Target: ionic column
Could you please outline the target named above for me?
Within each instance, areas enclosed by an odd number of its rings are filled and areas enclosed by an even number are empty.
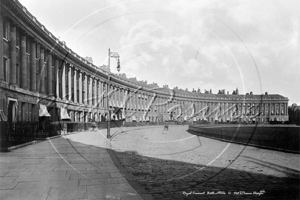
[[[34,40],[31,44],[31,68],[30,83],[30,87],[31,91],[36,92],[36,44]]]
[[[125,89],[124,91],[124,95],[125,101],[124,99],[126,110],[129,108],[130,108],[130,99],[127,98],[130,98],[130,90],[129,89]],[[127,99],[129,100],[126,100]]]
[[[120,88],[118,87],[116,87],[115,96],[115,105],[118,106],[119,104],[119,94]]]
[[[66,79],[65,81],[66,77],[65,75],[66,71],[66,66],[65,62],[63,62],[62,67],[62,81],[61,79],[62,83],[62,99],[65,100],[66,100],[66,86],[65,88],[66,84]]]
[[[119,89],[120,88],[116,87],[115,88],[114,96],[115,106],[118,106],[118,97]]]
[[[89,76],[89,98],[88,96],[89,101],[89,105],[91,105],[92,107],[93,103],[93,80],[92,76]]]
[[[94,87],[94,106],[97,107],[99,106],[97,106],[98,102],[98,92],[97,94],[98,90],[98,86],[99,88],[98,81],[95,77],[94,82],[95,82]]]
[[[102,87],[102,83],[100,79],[99,81],[98,96],[98,100],[99,104],[98,107],[102,107],[102,91],[103,93]],[[100,114],[100,118],[101,120],[101,116]]]
[[[137,103],[141,110],[142,110],[142,95],[140,92],[137,96],[137,102],[139,103]],[[139,96],[140,96],[140,97],[139,98]]]
[[[45,62],[44,57],[44,49],[41,45],[40,50],[40,93],[43,93],[44,95],[45,91],[45,67],[44,60]]]
[[[106,99],[105,101],[106,95],[106,91],[107,87],[106,89],[106,83],[104,82],[102,82],[102,86],[104,94],[102,101],[103,108],[104,107],[106,107]]]
[[[124,91],[126,91],[122,88],[120,88],[119,98],[120,96],[119,100],[120,98],[119,106],[122,106],[123,102],[124,94],[125,96]]]
[[[48,86],[48,95],[53,96],[53,92],[52,81],[53,77],[52,66],[52,55],[50,52],[48,56],[47,67],[48,72],[47,75],[48,81],[47,86],[48,84],[47,88]]]
[[[16,27],[12,22],[11,25],[10,40],[9,44],[10,56],[10,76],[9,83],[13,85],[15,85],[17,84],[16,79],[16,74],[17,76],[16,69]],[[3,39],[1,38],[0,38],[1,40]],[[2,60],[1,62],[3,62]]]
[[[119,88],[119,105],[121,108],[123,100],[123,94],[124,96],[123,92],[124,94],[124,89],[123,88]]]
[[[77,69],[74,68],[74,75],[73,73],[74,77],[74,84],[73,82],[74,86],[74,103],[78,103],[77,94]]]
[[[129,107],[130,109],[134,109],[134,96],[132,91],[130,89],[128,93],[130,98],[129,101]]]
[[[148,108],[149,103],[151,99],[151,96],[147,94],[146,93],[145,106],[146,111]],[[177,101],[177,100],[176,99],[176,101]]]
[[[163,107],[163,113],[165,113],[167,108],[167,104],[168,105],[165,98],[163,98],[163,102],[165,103]]]
[[[112,106],[114,99],[113,97],[114,93],[115,92],[112,92],[114,89],[113,85],[111,83],[109,87],[111,89],[109,89],[111,93],[111,95],[109,97],[110,105]]]
[[[130,90],[129,89],[124,91],[125,93],[124,99],[125,98],[129,99],[125,102],[124,100],[126,109],[127,110],[131,108],[131,101],[130,94]],[[127,91],[127,95],[126,97],[126,93]]]
[[[24,89],[27,89],[28,88],[27,83],[27,61],[26,56],[27,58],[26,51],[26,35],[24,35],[26,34],[22,35],[21,40],[21,82],[20,86]]]
[[[94,86],[93,90],[94,96],[94,102],[93,106],[97,107],[97,91],[98,83],[96,77],[93,78],[93,84],[94,82],[93,86]]]
[[[72,101],[72,76],[71,78],[72,74],[72,70],[73,68],[70,64],[68,67],[68,100],[71,101]]]
[[[88,80],[87,81],[88,77],[85,73],[84,78],[84,92],[85,90],[84,97],[84,104],[87,104],[87,100],[88,96],[87,94],[88,88],[88,84],[87,86]]]
[[[103,83],[100,79],[100,94],[102,95],[105,90],[104,85],[104,81]],[[104,104],[104,96],[101,96],[100,103],[101,101],[101,106],[102,108],[105,107]]]
[[[106,104],[107,99],[106,101],[107,95],[109,92],[107,92],[108,87],[107,86],[108,83],[107,82],[103,82],[103,89],[105,93],[104,92],[103,101],[103,107],[107,108],[107,102]]]
[[[115,96],[115,104],[118,108],[119,104],[119,96],[120,88],[118,87],[116,87],[117,91],[116,89]]]
[[[115,101],[115,105],[118,106],[118,101],[119,97],[118,93],[119,95],[119,87],[116,87],[115,93],[113,94],[115,94],[114,97]]]
[[[141,106],[141,110],[144,110],[145,107],[144,106],[145,99],[144,98],[144,94],[141,94],[140,102]]]
[[[135,97],[136,93],[133,91],[131,91],[132,96],[131,99],[131,105],[132,105],[131,109],[134,109],[132,110],[136,109],[136,95]]]
[[[132,94],[131,90],[128,90],[128,96],[129,98],[128,103],[128,107],[126,108],[132,109],[133,107],[133,97],[131,96]]]
[[[161,111],[161,105],[160,107],[161,102],[161,98],[158,96],[156,100],[157,104],[157,112],[160,113]]]
[[[124,88],[122,88],[120,96],[121,100],[120,99],[121,103],[120,101],[121,105],[119,106],[124,107],[123,104],[125,96],[125,93],[126,89]],[[124,110],[123,111],[124,113]]]
[[[90,99],[90,75],[87,75],[86,78],[86,96],[87,96],[86,100],[86,104],[89,105],[90,101],[89,103]]]
[[[100,79],[98,79],[98,85],[99,85],[97,93],[98,95],[97,99],[98,99],[97,107],[101,108],[102,106],[102,83]],[[101,121],[101,114],[99,114],[100,118]]]
[[[90,97],[91,101],[90,99],[90,105],[93,106],[94,104],[95,93],[94,92],[94,85],[95,87],[94,82],[94,77],[91,76],[90,79],[90,88],[91,92]]]
[[[83,98],[82,95],[82,88],[83,90],[82,85],[82,77],[83,75],[81,71],[79,71],[79,104],[83,104],[82,99]]]
[[[119,101],[118,106],[121,107],[122,105],[122,101],[123,89],[120,87],[119,86],[118,97]]]
[[[135,109],[135,95],[133,91],[131,89],[129,92],[130,99],[129,100],[130,105],[130,109]]]
[[[164,113],[164,107],[165,107],[164,103],[164,99],[165,98],[161,97],[161,112]]]
[[[99,106],[99,94],[100,96],[99,91],[100,86],[99,79],[95,78],[95,104],[94,104],[97,109]],[[97,115],[98,117],[98,114]]]
[[[107,94],[105,101],[106,105],[106,108],[108,108],[108,110],[111,103],[110,101],[112,100],[109,98],[109,96],[111,89],[111,83],[110,85],[108,81],[106,84],[106,88]]]
[[[145,94],[142,94],[141,102],[143,110],[145,110],[145,103],[146,99],[145,98]]]
[[[125,98],[125,102],[124,100],[126,109],[127,110],[131,108],[130,105],[131,107],[130,102],[131,104],[130,99],[131,101],[130,96],[130,90],[129,89],[125,89],[124,93],[125,92],[124,98]],[[127,98],[129,100],[126,101]]]
[[[35,60],[36,64],[36,76],[35,74],[36,78],[36,91],[39,92],[40,92],[40,86],[41,88],[40,84],[41,86],[40,81],[40,58],[39,60],[40,56],[40,45],[37,41],[36,46],[36,62]]]
[[[55,80],[56,88],[56,98],[60,98],[59,93],[59,83],[61,80],[59,77],[59,60],[60,59],[56,58],[55,63],[55,68],[56,82]]]
[[[144,94],[143,97],[144,97],[142,101],[143,101],[144,110],[147,110],[147,103],[148,99],[147,94]]]
[[[114,87],[111,83],[110,85],[110,89],[111,93],[110,98],[110,105],[112,106],[115,100],[114,98],[115,92],[112,91],[114,91]]]
[[[108,91],[107,93],[106,90],[107,92],[107,87],[105,82],[103,82],[102,86],[103,84],[103,88],[104,96],[103,94],[102,104],[105,109],[107,105],[106,101]]]
[[[133,102],[134,108],[138,110],[138,93],[133,91],[134,102],[133,100]]]
[[[138,110],[139,105],[138,98],[138,93],[134,93],[134,104],[136,109]]]

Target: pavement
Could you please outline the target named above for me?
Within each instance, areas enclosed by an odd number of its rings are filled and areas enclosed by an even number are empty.
[[[0,154],[0,199],[47,199],[126,199],[130,200],[141,199],[266,199],[299,199],[299,179],[300,159],[299,154],[295,154],[244,146],[192,135],[187,132],[187,126],[170,126],[168,131],[164,131],[162,126],[117,128],[111,130],[112,140],[106,140],[106,130],[99,130],[82,132],[71,134],[41,142]]]
[[[150,194],[138,194],[136,190],[132,187],[114,163],[107,150],[110,142],[103,137],[99,131],[92,131],[88,132],[82,132],[64,136],[44,141],[8,152],[0,153],[0,200],[11,200],[26,199],[31,200],[86,199],[120,199],[129,200],[152,199]],[[84,138],[92,144],[88,145],[68,140],[73,135],[77,138]],[[139,192],[142,193],[142,187]],[[92,145],[97,143],[97,146]]]

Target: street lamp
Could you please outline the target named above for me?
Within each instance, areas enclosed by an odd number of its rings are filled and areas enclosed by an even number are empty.
[[[108,92],[110,85],[110,74],[108,71],[108,81],[106,87],[107,87],[106,89],[107,103],[106,101],[107,105],[108,112],[107,125],[107,138],[108,138],[112,137],[110,135],[110,125],[111,117],[109,103],[109,95],[108,97],[109,92]],[[109,48],[108,50],[108,69],[110,69],[110,58],[113,57],[111,58],[116,58],[117,62],[117,70],[119,73],[120,69],[120,57],[118,53],[116,52],[111,52]]]

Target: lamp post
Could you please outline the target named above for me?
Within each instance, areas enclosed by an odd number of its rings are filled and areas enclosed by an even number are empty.
[[[110,80],[110,74],[108,71],[108,81],[106,87],[107,87],[106,90],[107,101],[106,102],[108,111],[107,126],[107,138],[109,139],[111,137],[110,134],[110,124],[111,118],[109,102],[109,98],[108,94],[109,96]],[[108,50],[108,69],[110,69],[110,58],[113,57],[111,58],[116,58],[117,62],[117,70],[119,73],[120,69],[120,57],[118,53],[116,52],[111,52],[109,48]]]

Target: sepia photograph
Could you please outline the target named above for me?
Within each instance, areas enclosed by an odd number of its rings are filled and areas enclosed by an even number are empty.
[[[300,200],[300,23],[299,0],[140,0],[0,0],[0,88],[0,200],[132,200],[267,199]]]

